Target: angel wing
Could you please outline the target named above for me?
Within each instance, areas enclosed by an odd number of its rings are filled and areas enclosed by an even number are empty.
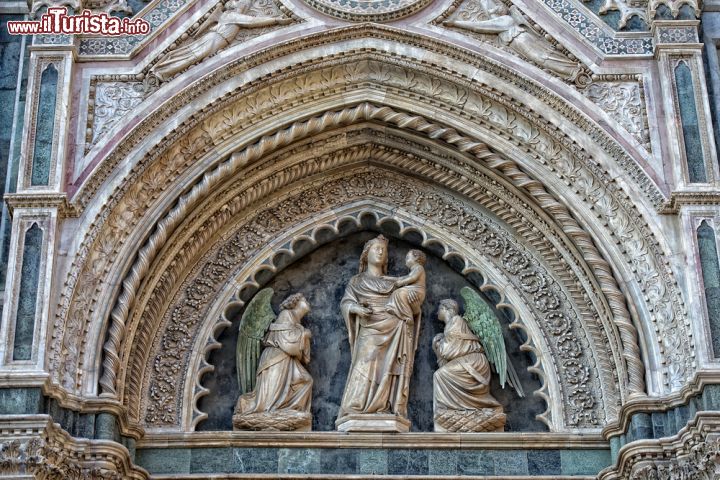
[[[257,293],[247,305],[240,321],[236,352],[236,360],[238,383],[243,394],[253,391],[255,386],[257,368],[262,348],[261,344],[263,337],[269,326],[276,318],[271,305],[271,300],[274,292],[272,288],[265,288]]]
[[[480,339],[488,359],[494,370],[499,376],[503,389],[507,381],[514,388],[520,397],[524,397],[524,393],[517,374],[508,357],[500,323],[492,309],[488,306],[480,295],[469,287],[463,287],[460,292],[465,304],[465,312],[463,317],[474,334]]]

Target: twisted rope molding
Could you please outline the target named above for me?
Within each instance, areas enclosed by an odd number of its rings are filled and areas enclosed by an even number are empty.
[[[397,150],[398,146],[384,147],[363,142],[341,151],[336,151],[313,157],[313,162],[283,163],[276,165],[274,156],[265,156],[262,162],[257,162],[244,176],[244,186],[227,189],[221,196],[230,200],[212,216],[199,227],[189,226],[195,221],[192,216],[205,218],[202,213],[194,213],[172,236],[186,238],[186,243],[179,242],[183,255],[175,257],[173,269],[163,271],[157,284],[152,289],[152,295],[140,313],[137,309],[129,320],[128,329],[133,336],[128,338],[120,357],[132,363],[124,369],[118,381],[118,394],[126,405],[140,406],[140,390],[144,381],[143,375],[154,338],[154,323],[148,320],[161,317],[167,299],[172,296],[171,287],[178,279],[177,272],[184,271],[193,255],[204,246],[221,225],[225,225],[241,211],[246,218],[254,214],[244,210],[250,205],[293,182],[302,181],[311,175],[332,170],[340,166],[370,158],[382,165],[393,165],[422,176],[429,181],[436,182],[479,202],[478,194],[484,187],[460,180],[466,176],[473,176],[472,169],[459,171],[452,170],[444,171],[434,162],[411,163],[410,157],[416,156]],[[552,256],[552,246],[536,241],[545,236],[531,235],[525,239],[545,256],[545,260],[570,286],[569,273],[562,275],[562,269],[568,266]],[[510,225],[514,225],[519,233],[524,231],[506,208],[515,201],[506,199],[489,205],[491,210]],[[611,339],[621,348],[621,342],[614,334],[601,335],[597,326],[585,325],[598,346]],[[625,367],[619,357],[616,363],[611,363],[609,358],[598,357],[598,365],[606,371],[617,369],[623,372]],[[282,158],[294,156],[292,152],[303,149],[304,145],[295,142],[290,153],[282,151]],[[267,165],[273,165],[278,171],[271,176],[266,176]],[[131,410],[128,415],[137,420],[140,415],[139,411]],[[210,341],[205,348],[212,349],[219,345]],[[243,195],[228,193],[237,188],[241,190]],[[159,267],[155,266],[146,275],[150,276]],[[198,207],[195,211],[205,211],[205,207]],[[608,412],[616,412],[608,404]],[[606,319],[612,317],[608,310]],[[137,331],[130,324],[137,326]]]
[[[321,163],[314,168],[310,163],[300,165],[298,169],[287,171],[283,178],[262,179],[256,183],[242,195],[234,198],[227,208],[212,218],[211,224],[204,224],[205,228],[192,232],[190,240],[182,249],[187,252],[195,252],[208,242],[221,225],[226,224],[229,218],[271,193],[293,182],[313,174],[333,168],[340,164],[347,162],[353,162],[366,157],[366,150],[352,150],[330,157],[318,159]],[[151,350],[152,333],[149,329],[151,322],[138,322],[143,331],[135,334],[139,339],[147,339],[147,344],[139,344],[140,352],[136,352],[131,356],[127,351],[125,355],[133,360],[133,367],[130,371],[141,371],[147,363],[146,359]],[[163,300],[170,296],[171,292],[167,287],[178,279],[177,274],[162,280],[163,284],[158,294],[149,300],[145,308],[148,318],[157,318],[161,313],[163,306]],[[128,388],[130,395],[139,398],[143,377],[139,375],[131,375],[128,381]],[[176,268],[170,272],[182,272],[187,265],[187,260],[193,255],[189,254],[179,258]]]
[[[53,330],[53,340],[50,346],[50,352],[52,365],[50,370],[58,372],[60,378],[65,378],[63,383],[69,386],[74,384],[75,388],[79,388],[82,381],[83,369],[76,369],[78,361],[76,355],[87,358],[85,351],[86,344],[83,340],[78,353],[77,349],[71,350],[73,354],[69,356],[63,354],[62,350],[64,341],[69,343],[72,341],[67,338],[63,339],[66,335],[72,338],[74,335],[70,329],[71,321],[70,316],[73,312],[71,308],[71,304],[83,285],[84,286],[88,283],[81,281],[83,269],[88,270],[88,265],[87,260],[88,252],[92,253],[91,246],[97,242],[101,229],[106,228],[105,223],[108,217],[108,211],[98,213],[78,250],[78,254],[74,258],[68,274],[66,284],[61,295],[57,308]],[[592,177],[592,181],[598,181],[601,183],[606,183],[601,179],[605,178],[602,172],[598,169],[598,165],[592,164],[592,161],[586,154],[574,141],[561,135],[555,136],[552,128],[542,129],[556,141],[572,151],[571,155],[587,168],[583,169]],[[131,185],[135,182],[131,181],[143,172],[146,164],[151,163],[155,160],[162,161],[162,154],[158,158],[159,153],[153,149],[144,160],[133,168],[130,176],[126,177],[126,183],[118,186],[114,189],[114,193],[108,201],[104,208],[111,212],[119,200],[127,190],[125,185]],[[482,97],[487,96],[500,104],[505,108],[509,108],[516,113],[527,119],[531,124],[542,125],[547,125],[547,119],[532,111],[524,109],[521,111],[507,99],[505,94],[495,94],[496,92],[489,96],[489,92],[482,93],[478,90]],[[558,99],[556,99],[548,104],[564,115],[586,131],[594,131],[590,121],[581,117],[579,113]],[[596,132],[592,135],[593,141],[599,141],[599,139],[605,138],[599,145],[603,151],[617,158],[622,158],[631,163],[631,158],[618,145],[610,149],[608,141],[600,132]],[[520,85],[519,79],[515,78],[515,74],[505,71],[502,66],[491,62],[491,64],[485,65],[490,73],[498,75],[512,83]],[[683,358],[692,358],[692,355],[687,356],[679,349],[685,347],[685,343],[677,348],[672,349],[676,353],[674,357],[681,357],[680,361],[668,362],[663,361],[664,364],[671,363],[682,366],[677,370],[684,372],[688,363]],[[223,97],[223,102],[212,107],[204,108],[202,112],[209,113],[218,111],[241,96],[234,95]],[[372,49],[366,48],[357,50],[363,54],[357,58],[364,59],[372,58],[377,61],[383,61],[388,59],[383,55],[379,54]],[[544,97],[552,93],[541,87],[522,84],[524,89],[529,92],[534,92],[538,98],[543,98],[546,103],[550,100]],[[173,132],[169,138],[174,141],[182,137],[198,125],[196,122],[191,125],[185,125]],[[318,59],[311,62],[313,68],[323,66],[333,63],[337,59],[337,55],[332,55],[326,58]],[[621,195],[622,199],[618,200],[617,195],[623,193],[623,189],[616,186],[608,190],[609,198],[622,204],[624,201],[625,196]],[[642,218],[639,210],[630,204],[630,208],[623,206],[623,212],[632,218],[629,221]],[[257,90],[265,80],[255,80],[243,88],[243,94],[247,94],[247,92],[258,92],[261,90]],[[672,272],[667,264],[666,266],[663,279],[665,283],[657,288],[662,287],[666,289],[671,288],[672,278]],[[382,32],[382,34],[375,32],[369,36],[385,39],[401,41],[403,40],[392,32]],[[112,170],[112,165],[117,163],[117,155],[114,154],[106,159],[111,162],[103,161],[98,167],[98,171],[108,168]],[[682,301],[680,300],[675,306],[676,308],[668,315],[680,318],[686,316],[682,310]],[[87,323],[88,319],[84,314],[82,317],[82,325],[74,328],[83,328],[83,339],[88,331]],[[144,120],[137,128],[148,130],[159,124],[155,122],[146,123]],[[85,187],[94,188],[93,184],[96,177],[94,173],[78,193],[84,191]],[[461,61],[470,61],[470,57],[467,57],[460,52],[456,52],[451,56]],[[585,201],[591,205],[595,199],[591,197],[593,192],[578,192],[586,196]],[[438,76],[434,71],[425,71],[426,68],[436,68],[437,65],[432,64],[428,66],[424,66],[422,71],[431,76]],[[215,141],[223,141],[229,138],[227,133],[222,137],[214,140],[210,139],[208,143],[214,145]],[[277,75],[273,75],[274,80],[280,78],[285,79],[286,74],[292,77],[288,72],[281,72]],[[468,83],[466,78],[462,84],[466,89],[471,90],[476,87]],[[131,142],[118,147],[121,154],[124,150],[127,154],[128,152],[126,145],[131,145]],[[662,261],[658,260],[659,252],[653,250],[654,260],[662,265]],[[566,174],[572,176],[570,171],[561,173],[558,169],[558,174],[561,179]],[[550,171],[555,171],[556,167],[551,160],[549,164]],[[485,64],[476,59],[472,61],[479,67]],[[642,225],[638,227],[642,229],[648,227],[647,223],[641,220]],[[662,342],[660,342],[660,354],[665,355]],[[639,184],[645,192],[645,182],[639,181]],[[638,174],[642,176],[642,168],[636,166],[638,170]],[[443,107],[439,102],[435,102],[435,107]],[[537,152],[533,152],[532,155],[539,158],[540,156]],[[450,82],[455,83],[460,84],[456,78]],[[660,198],[657,198],[657,206],[662,202]],[[674,291],[677,299],[681,293]],[[629,172],[634,169],[628,170],[627,166],[621,167]],[[693,344],[688,346],[686,351],[693,348]],[[243,70],[246,69],[248,64],[243,63]],[[441,47],[434,45],[433,51]],[[646,236],[651,237],[654,235],[650,232]],[[209,148],[203,152],[206,153],[212,148],[208,147]],[[77,197],[77,202],[81,202],[81,198]],[[654,306],[650,305],[650,310],[653,311]],[[219,80],[213,77],[212,82]],[[180,96],[186,99],[191,97],[183,97],[184,93]],[[68,346],[68,350],[76,347]],[[260,61],[253,56],[254,61]],[[413,95],[405,96],[410,99]],[[668,281],[664,278],[666,277],[671,279]],[[343,38],[347,34],[343,32]],[[504,98],[496,98],[498,95]],[[655,198],[655,196],[650,196],[648,198]],[[676,319],[670,318],[670,322]],[[125,241],[121,240],[120,245]],[[660,307],[665,307],[665,305],[660,305]],[[275,107],[271,108],[274,112]],[[111,295],[115,295],[114,291]]]
[[[103,372],[100,382],[103,397],[115,397],[117,374],[120,364],[119,353],[125,333],[125,321],[134,303],[137,291],[153,260],[174,230],[185,217],[187,212],[210,190],[230,174],[272,150],[285,146],[299,139],[322,132],[328,128],[369,120],[380,121],[426,134],[429,138],[441,140],[456,147],[459,151],[472,155],[492,169],[500,171],[516,186],[535,198],[540,206],[557,221],[582,251],[607,297],[622,341],[623,357],[627,364],[627,386],[631,395],[643,395],[645,388],[644,371],[637,342],[637,331],[633,325],[622,295],[607,263],[597,250],[590,237],[571,216],[570,212],[545,190],[542,184],[525,174],[515,162],[500,157],[483,144],[461,134],[454,129],[430,122],[422,117],[397,111],[389,107],[380,107],[367,102],[338,111],[328,112],[305,121],[296,122],[285,129],[263,137],[256,143],[233,153],[230,158],[210,171],[185,194],[181,196],[166,216],[162,219],[141,249],[122,285],[122,290],[112,310],[109,336],[104,346]]]

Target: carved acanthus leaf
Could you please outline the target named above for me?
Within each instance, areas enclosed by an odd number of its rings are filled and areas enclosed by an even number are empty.
[[[646,114],[639,83],[633,82],[619,82],[615,83],[605,82],[595,82],[584,89],[583,94],[606,112],[632,135],[640,144],[649,148],[649,134],[646,128],[645,119]]]
[[[141,103],[146,95],[146,91],[142,82],[98,82],[95,86],[95,94],[93,116],[92,137],[91,144],[95,144],[100,136],[107,132],[127,114],[133,111],[135,107]]]

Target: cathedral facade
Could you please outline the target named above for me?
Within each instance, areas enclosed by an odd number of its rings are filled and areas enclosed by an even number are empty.
[[[680,0],[0,0],[0,161],[5,194],[0,228],[3,290],[0,329],[0,478],[81,479],[259,478],[378,478],[712,479],[720,475],[720,176],[715,139],[720,138],[720,1]]]

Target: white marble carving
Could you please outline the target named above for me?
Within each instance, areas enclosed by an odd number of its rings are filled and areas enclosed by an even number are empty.
[[[96,84],[96,92],[93,122],[92,144],[96,143],[99,137],[108,131],[123,117],[141,103],[145,95],[145,91],[142,82],[104,82]]]
[[[640,84],[629,82],[607,83],[595,82],[587,87],[584,91],[585,96],[605,111],[624,128],[642,145],[646,145],[648,141],[644,123],[645,111],[640,92]]]

